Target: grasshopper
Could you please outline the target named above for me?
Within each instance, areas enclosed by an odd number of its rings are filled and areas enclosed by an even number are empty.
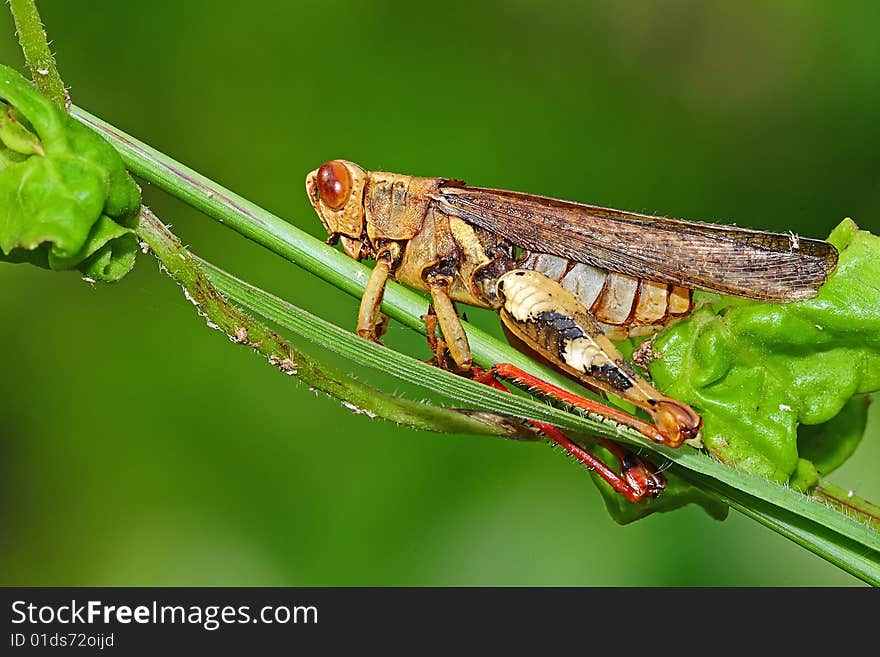
[[[837,264],[838,251],[828,242],[729,226],[650,216],[523,193],[469,186],[456,179],[420,177],[366,170],[347,160],[332,160],[306,175],[306,191],[332,243],[338,243],[349,257],[376,261],[359,306],[357,329],[359,336],[379,342],[388,323],[379,310],[388,278],[430,294],[432,304],[426,317],[428,338],[437,363],[506,391],[497,376],[536,388],[547,395],[635,428],[653,440],[674,448],[698,436],[703,420],[692,408],[659,392],[626,361],[613,343],[629,337],[649,335],[692,313],[694,289],[772,302],[789,302],[813,297]],[[467,338],[454,302],[497,310],[509,341],[592,389],[611,393],[648,412],[650,423],[548,384],[509,364],[498,364],[486,372],[473,365]],[[665,481],[653,467],[612,441],[601,441],[621,463],[618,473],[550,424],[530,423],[598,474],[632,502],[660,494]],[[434,336],[438,324],[443,339]]]

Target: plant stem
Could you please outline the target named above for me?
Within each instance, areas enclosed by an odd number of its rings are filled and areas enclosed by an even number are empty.
[[[807,521],[796,513],[770,505],[764,500],[749,496],[718,481],[686,471],[683,476],[694,484],[741,513],[827,560],[872,586],[880,586],[880,553],[876,550],[866,550],[862,544],[837,534],[832,528],[819,522]]]
[[[379,416],[410,427],[438,432],[509,436],[522,432],[517,424],[490,412],[476,415],[387,395],[298,351],[276,333],[230,304],[210,282],[195,259],[158,218],[147,207],[141,207],[137,234],[150,248],[172,278],[184,288],[187,297],[212,326],[221,330],[235,343],[248,346],[264,356],[284,374],[295,375],[310,386],[343,401],[347,408],[372,417]]]
[[[277,216],[229,190],[74,105],[70,110],[72,115],[107,138],[121,154],[127,166],[133,173],[275,253],[293,262],[356,298],[361,298],[370,269]],[[533,360],[468,323],[463,321],[475,362],[485,367],[504,362],[511,363],[563,388],[582,394],[586,391],[575,385],[567,378]],[[426,311],[428,302],[422,295],[389,280],[383,299],[382,311],[393,319],[414,330],[425,333],[425,325],[421,317]]]
[[[880,532],[880,507],[865,499],[855,495],[853,491],[848,490],[826,481],[822,481],[812,492],[813,497],[830,504],[839,509],[846,514],[854,516],[863,522],[872,526]]]
[[[49,99],[64,109],[70,108],[70,99],[58,72],[54,57],[49,47],[43,25],[34,0],[8,0],[27,66],[38,89]]]

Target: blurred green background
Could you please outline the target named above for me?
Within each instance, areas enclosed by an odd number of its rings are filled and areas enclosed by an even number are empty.
[[[876,233],[880,227],[880,75],[880,4],[808,2],[458,2],[432,3],[173,1],[142,2],[38,0],[64,78],[76,103],[318,236],[323,232],[303,193],[304,173],[331,158],[346,157],[373,169],[462,178],[471,182],[635,210],[823,237],[846,215]],[[13,585],[850,585],[858,581],[736,513],[720,524],[692,507],[621,528],[611,521],[587,475],[544,445],[420,433],[351,414],[206,328],[178,288],[144,255],[132,275],[116,286],[89,286],[75,274],[0,265],[0,584]],[[341,325],[353,327],[358,302],[148,186],[145,199],[199,254]],[[868,434],[856,456],[831,480],[880,499],[880,416],[875,405]],[[0,61],[24,69],[7,9],[0,17]],[[427,357],[421,338],[393,326],[388,342]],[[491,328],[493,317],[476,313],[476,321]]]

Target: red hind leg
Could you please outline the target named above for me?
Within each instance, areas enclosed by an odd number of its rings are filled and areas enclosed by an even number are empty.
[[[570,392],[553,384],[547,382],[511,364],[501,363],[482,373],[484,377],[497,375],[536,390],[545,395],[557,400],[601,417],[634,429],[653,441],[661,443],[667,442],[664,436],[653,424],[643,421],[624,412]]]
[[[665,486],[665,480],[654,467],[617,443],[606,439],[599,439],[598,442],[611,452],[619,461],[621,466],[621,473],[617,473],[590,452],[569,439],[566,434],[552,424],[527,419],[528,424],[536,428],[547,437],[588,468],[596,473],[616,491],[635,504],[646,497],[657,497]],[[497,367],[485,371],[474,367],[474,379],[501,391],[510,392],[502,383],[495,378]]]

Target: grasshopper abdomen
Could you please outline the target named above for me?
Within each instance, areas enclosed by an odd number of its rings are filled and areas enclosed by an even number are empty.
[[[656,332],[673,321],[689,314],[693,308],[692,291],[686,288],[612,272],[588,264],[575,262],[551,254],[526,252],[517,263],[516,267],[539,272],[558,283],[572,294],[596,319],[611,339],[620,340],[635,336],[649,335]]]

